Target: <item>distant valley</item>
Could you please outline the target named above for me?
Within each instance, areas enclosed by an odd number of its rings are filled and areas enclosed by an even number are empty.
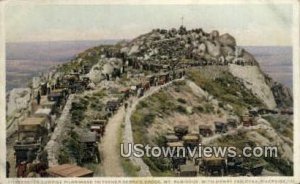
[[[97,41],[70,41],[48,42],[39,42],[17,43],[7,43],[6,46],[6,92],[14,88],[22,87],[26,87],[27,83],[32,77],[37,75],[42,72],[46,71],[52,66],[66,62],[67,62],[77,54],[91,47],[108,44],[115,44],[118,40],[101,40]]]

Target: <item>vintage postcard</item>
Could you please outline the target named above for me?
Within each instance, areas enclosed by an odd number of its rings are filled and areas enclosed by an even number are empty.
[[[145,183],[157,184],[180,183],[299,183],[300,169],[299,74],[299,0],[278,1],[244,1],[240,0],[202,1],[183,1],[176,0],[156,1],[105,1],[57,0],[53,1],[25,0],[0,1],[1,33],[1,124],[0,183]]]

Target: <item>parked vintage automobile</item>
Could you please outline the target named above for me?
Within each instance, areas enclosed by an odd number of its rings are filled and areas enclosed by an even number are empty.
[[[182,141],[177,141],[179,142],[168,142],[167,145],[169,147],[173,150],[174,148],[174,155],[169,155],[170,158],[171,156],[171,161],[173,170],[179,169],[179,166],[185,164],[186,164],[186,159],[187,161],[186,157],[183,156],[183,152],[182,152],[184,148],[183,143]]]
[[[227,160],[227,169],[228,173],[237,173],[242,171],[242,169],[241,165],[243,162],[243,158],[239,157],[228,157]]]
[[[74,82],[71,86],[70,84],[70,89],[72,94],[76,93],[80,93],[84,91],[85,90],[87,86],[86,86],[87,84],[85,82],[81,81],[78,81]]]
[[[228,131],[227,124],[223,122],[214,122],[215,126],[215,133],[226,133]]]
[[[248,162],[250,161],[244,161],[241,165],[241,174],[244,175],[248,175],[246,174],[250,173],[255,176],[257,176],[261,175],[264,168],[266,164],[266,163],[261,161],[255,160],[257,161],[253,160],[252,161]]]
[[[227,126],[233,128],[237,128],[238,122],[236,119],[232,118],[228,118],[227,121]]]
[[[196,169],[195,165],[191,164],[183,164],[185,165],[180,165],[179,168],[179,176],[184,177],[193,177],[197,176],[197,167]]]
[[[41,100],[40,104],[41,108],[50,109],[51,109],[51,113],[52,112],[55,110],[56,106],[56,102],[54,101],[50,101],[48,100],[48,96],[41,96]]]
[[[192,134],[188,134],[182,137],[184,138],[182,138],[184,145],[184,147],[188,147],[193,148],[199,146],[200,140],[200,135],[196,133]]]
[[[106,105],[105,109],[110,112],[114,113],[118,108],[120,105],[120,103],[116,100],[111,100],[107,102]]]
[[[29,162],[34,160],[36,156],[38,151],[40,150],[42,146],[46,144],[47,140],[48,131],[46,125],[46,118],[44,117],[32,117],[26,119],[18,124],[18,139],[15,144],[14,147],[16,158],[16,163],[17,165],[23,161]]]
[[[174,131],[176,136],[180,139],[185,135],[188,134],[188,126],[186,125],[177,125],[175,126],[174,127]]]
[[[94,172],[86,168],[71,164],[62,164],[64,165],[59,165],[51,167],[48,170],[47,168],[47,172],[49,176],[50,177],[92,177],[94,173]]]
[[[80,134],[80,143],[83,150],[83,154],[80,160],[83,163],[91,162],[100,163],[101,161],[100,157],[100,153],[98,149],[97,140],[97,136],[96,132],[86,132],[82,134]]]
[[[33,117],[44,117],[46,120],[46,126],[48,130],[50,130],[54,128],[55,124],[54,123],[56,122],[52,122],[51,117],[52,111],[53,113],[52,109],[46,108],[38,108],[34,114]]]
[[[225,174],[226,168],[226,159],[224,158],[218,157],[214,157],[214,156],[212,157],[203,158],[202,163],[203,164],[198,167],[203,167],[205,176],[212,176],[216,175],[219,176],[223,176]]]
[[[164,137],[166,141],[166,143],[171,142],[178,142],[179,140],[179,138],[174,134],[176,133],[169,133],[164,136]]]
[[[60,104],[61,100],[67,95],[67,93],[66,89],[58,89],[51,91],[51,92],[48,96],[48,100],[50,101],[54,101],[58,104]]]
[[[199,134],[203,136],[204,137],[208,137],[213,135],[213,131],[210,125],[199,125]]]
[[[90,129],[92,132],[96,132],[97,138],[97,140],[100,140],[102,136],[103,136],[105,132],[105,128],[107,123],[107,120],[106,119],[98,120],[100,119],[91,121],[90,125]]]

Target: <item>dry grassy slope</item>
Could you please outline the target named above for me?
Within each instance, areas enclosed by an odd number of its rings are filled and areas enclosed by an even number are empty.
[[[224,121],[229,116],[229,112],[218,106],[218,101],[214,99],[208,100],[206,96],[200,93],[194,92],[190,86],[190,82],[171,87],[160,93],[150,98],[153,103],[148,104],[152,106],[151,112],[155,111],[154,108],[158,107],[157,112],[158,117],[156,117],[154,123],[149,127],[148,132],[151,137],[156,135],[160,135],[168,131],[172,131],[175,125],[184,124],[189,126],[191,132],[198,132],[198,126],[201,124],[211,124],[212,127],[214,121]],[[165,101],[158,105],[156,103],[161,100],[158,99],[165,99]],[[165,110],[159,109],[160,107],[169,109]],[[167,103],[166,106],[162,103]]]
[[[177,83],[150,97],[139,104],[132,117],[132,124],[135,143],[141,143],[160,144],[162,141],[162,135],[173,130],[174,125],[181,124],[189,125],[190,132],[198,132],[197,125],[204,124],[209,124],[213,127],[213,121],[225,121],[229,117],[234,116],[246,111],[247,107],[254,106],[265,106],[266,103],[261,101],[258,96],[252,94],[253,89],[244,86],[243,80],[232,75],[229,68],[217,66],[211,66],[200,69],[192,69],[187,72],[187,80],[184,82]],[[292,118],[287,117],[275,118],[266,117],[268,121],[261,119],[258,121],[262,124],[249,131],[236,131],[242,134],[237,137],[233,136],[226,136],[219,139],[213,139],[212,144],[223,145],[225,144],[243,146],[243,142],[251,141],[257,145],[263,146],[268,145],[277,145],[279,149],[280,159],[276,160],[267,160],[267,166],[269,171],[286,175],[290,175],[293,161],[292,141]],[[164,171],[168,171],[164,167],[162,160],[157,161],[149,159],[146,161],[154,174]],[[254,84],[264,86],[264,83],[260,84]],[[270,103],[271,99],[266,101]]]
[[[227,87],[234,89],[226,94],[223,90],[227,88],[219,89],[222,84],[218,82],[212,82],[210,78],[217,78],[223,76],[223,72],[226,72],[226,69],[218,72],[214,72],[213,77],[209,69],[205,69],[202,73],[200,81],[191,81],[194,79],[192,76],[199,77],[198,71],[192,71],[188,74],[192,78],[176,84],[150,97],[138,105],[137,111],[133,114],[132,121],[137,123],[135,127],[138,131],[135,132],[137,142],[148,142],[155,144],[155,137],[162,135],[169,131],[172,131],[174,126],[180,124],[185,124],[189,126],[191,132],[198,132],[198,126],[201,124],[208,124],[212,126],[215,121],[226,121],[227,118],[232,117],[237,117],[238,113],[246,112],[247,103],[243,101],[244,97],[236,97],[236,91],[235,87],[239,84],[230,84],[232,85]],[[204,85],[209,82],[212,85],[204,89],[196,85]],[[146,125],[147,129],[145,133],[143,128],[139,127],[139,123],[141,126]],[[249,95],[243,89],[241,93],[248,97]],[[209,92],[214,91],[214,94]],[[216,68],[212,68],[214,71]]]
[[[138,109],[132,118],[133,121],[140,122],[144,122],[148,128],[148,135],[151,136],[158,135],[166,132],[172,130],[174,125],[179,124],[186,124],[190,126],[190,130],[197,132],[198,125],[203,124],[210,124],[213,126],[213,121],[226,121],[227,117],[240,115],[247,111],[248,107],[258,106],[263,106],[260,100],[253,95],[250,90],[243,86],[243,83],[239,81],[229,73],[228,67],[218,66],[208,66],[200,69],[190,69],[187,73],[187,79],[185,83],[180,82],[150,97],[145,101],[139,104]],[[144,131],[138,131],[137,142],[144,142]],[[149,139],[151,143],[153,140]]]
[[[204,124],[206,123],[211,124],[215,121],[220,120],[224,120],[228,114],[226,111],[219,107],[217,101],[212,99],[208,101],[206,96],[199,93],[195,92],[189,87],[189,83],[183,82],[176,82],[174,86],[168,87],[141,102],[137,107],[131,118],[132,124],[134,143],[153,144],[159,144],[162,140],[162,136],[168,132],[173,130],[173,126],[180,124],[184,124],[189,125],[191,132],[196,132],[199,124]],[[162,159],[154,160],[150,158],[145,158],[145,163],[149,165],[152,175],[166,176],[171,174],[167,168],[165,160]]]

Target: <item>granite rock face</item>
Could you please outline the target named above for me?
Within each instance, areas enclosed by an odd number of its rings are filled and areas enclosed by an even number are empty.
[[[205,60],[206,62],[219,63],[231,63],[246,64],[257,65],[257,63],[252,55],[241,48],[237,46],[235,38],[228,33],[220,34],[218,31],[214,30],[210,33],[206,33],[201,29],[196,29],[188,30],[184,27],[180,27],[178,30],[174,28],[169,30],[161,29],[156,29],[146,34],[142,35],[122,46],[121,51],[129,56],[134,56],[138,57],[142,60],[157,64],[157,63],[170,64],[167,60],[171,61],[175,59],[184,59]]]
[[[236,45],[236,41],[234,37],[227,33],[224,34],[219,37],[219,42],[224,46],[235,47]]]
[[[18,126],[18,122],[20,122],[23,120],[30,114],[31,110],[31,103],[32,99],[31,96],[32,96],[30,88],[14,88],[14,89],[10,91],[6,97],[6,136],[9,137],[15,133],[18,129],[17,124]]]
[[[107,76],[111,77],[113,75],[116,70],[121,70],[122,66],[123,66],[122,61],[121,59],[117,58],[101,58],[97,64],[93,66],[89,73],[87,75],[91,80],[92,82],[96,84],[101,82],[101,81],[106,79],[106,75]]]
[[[30,88],[14,88],[14,89],[10,91],[7,97],[8,98],[7,103],[7,112],[6,110],[7,116],[11,116],[12,114],[28,108],[29,106],[30,101],[31,97],[31,92]]]
[[[277,82],[273,82],[271,88],[272,91],[277,105],[277,107],[282,108],[289,108],[293,106],[293,97],[292,93],[290,89]]]

